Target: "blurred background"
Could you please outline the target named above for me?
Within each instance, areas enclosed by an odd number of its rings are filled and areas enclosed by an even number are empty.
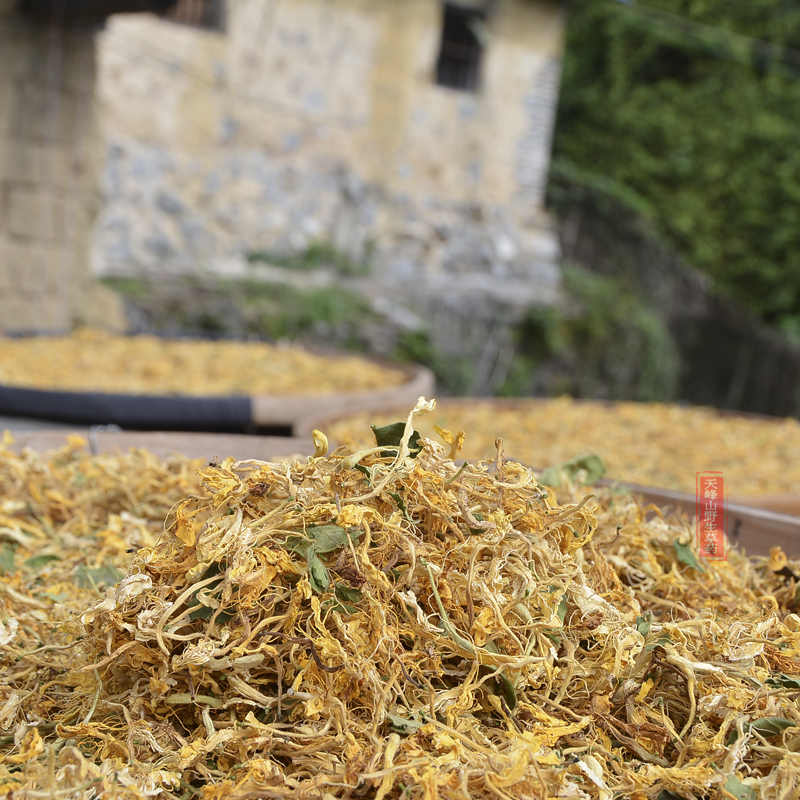
[[[440,395],[534,396],[673,401],[782,416],[800,413],[800,151],[796,148],[800,97],[800,6],[778,0],[617,2],[610,0],[178,0],[0,0],[0,333],[63,333],[83,324],[120,332],[295,342],[420,363],[434,371]]]

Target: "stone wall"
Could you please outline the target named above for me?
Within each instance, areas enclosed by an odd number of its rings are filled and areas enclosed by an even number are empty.
[[[121,305],[115,296],[97,284],[89,270],[89,242],[93,217],[99,203],[95,182],[102,150],[94,121],[94,30],[43,25],[29,21],[15,12],[16,0],[0,0],[0,332],[63,331],[80,322],[118,327],[124,324]]]
[[[200,31],[143,15],[113,17],[99,38],[98,98],[106,145],[102,208],[93,236],[93,267],[97,275],[246,274],[248,252],[298,253],[317,241],[333,245],[355,262],[369,261],[373,278],[363,286],[378,307],[411,325],[437,320],[439,344],[461,346],[467,324],[480,340],[499,314],[514,314],[535,303],[554,303],[559,296],[558,243],[543,202],[558,84],[562,29],[557,3],[546,0],[496,0],[488,5],[488,39],[478,93],[442,88],[433,81],[443,10],[438,0],[237,0],[228,4],[226,32]]]

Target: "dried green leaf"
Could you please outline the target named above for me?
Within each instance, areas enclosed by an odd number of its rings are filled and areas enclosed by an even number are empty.
[[[26,559],[25,564],[28,568],[35,571],[48,564],[60,560],[59,556],[55,554],[39,554]]]
[[[389,496],[393,499],[404,516],[408,520],[410,520],[408,513],[406,504],[404,500],[400,494],[395,492],[388,492]]]
[[[71,598],[72,597],[71,593],[67,592],[60,592],[56,593],[50,592],[44,592],[36,596],[45,597],[54,602],[58,603],[62,603]]]
[[[397,732],[408,735],[416,732],[424,723],[420,721],[412,719],[408,719],[396,714],[389,712],[387,716],[393,729]]]
[[[330,575],[327,568],[321,559],[319,554],[327,554],[347,545],[349,541],[357,542],[360,532],[356,530],[350,533],[340,526],[333,524],[319,526],[312,526],[306,529],[306,537],[293,535],[287,537],[283,540],[282,544],[286,549],[303,557],[306,561],[310,584],[314,590],[321,593],[329,589],[331,582]]]
[[[195,620],[199,619],[206,620],[210,620],[213,616],[218,624],[225,624],[234,618],[235,614],[224,610],[219,610],[219,604],[215,602],[213,606],[202,602],[202,594],[197,597],[200,602],[192,608],[188,615],[188,619]]]
[[[517,698],[516,690],[513,683],[509,677],[503,673],[498,676],[500,688],[507,705],[510,710],[515,710],[518,701]]]
[[[333,588],[336,595],[340,600],[352,603],[359,602],[363,597],[363,593],[359,590],[348,586],[338,581]]]
[[[338,525],[331,524],[322,526],[312,526],[307,529],[305,536],[297,535],[289,535],[280,543],[290,552],[295,553],[308,560],[311,547],[318,553],[326,554],[346,545],[349,539],[356,543],[361,532],[357,529],[350,534]]]
[[[312,543],[310,540],[301,536],[291,535],[286,537],[281,544],[285,549],[292,553],[296,553],[304,558],[307,558],[308,549]]]
[[[211,607],[198,604],[188,613],[188,618],[191,620],[195,620],[199,619],[206,620],[210,619],[216,609],[211,608]]]
[[[775,687],[782,687],[796,690],[800,688],[800,679],[789,676],[779,673],[778,675],[767,678],[765,682],[767,685]]]
[[[595,454],[585,454],[553,466],[543,471],[538,479],[540,484],[558,488],[562,485],[564,478],[571,482],[578,480],[582,484],[590,484],[594,483],[605,474],[606,468],[601,458]]]
[[[307,534],[313,539],[313,547],[316,552],[325,554],[344,546],[348,543],[348,533],[344,529],[337,525],[333,524],[329,525],[307,528]]]
[[[5,545],[0,551],[0,570],[5,574],[13,573],[16,569],[15,564],[15,549],[9,545]]]
[[[358,613],[359,609],[356,607],[346,602],[341,601],[334,598],[331,598],[322,602],[321,607],[326,612],[329,610],[336,611],[342,613],[353,614]]]
[[[766,737],[778,735],[789,727],[796,727],[795,721],[779,717],[765,717],[751,722],[745,727],[757,732]]]
[[[769,737],[778,735],[788,728],[797,726],[794,721],[780,717],[765,717],[745,723],[743,727],[744,732],[754,731],[765,737]],[[729,745],[735,742],[738,738],[738,731],[734,729],[728,738],[727,743]]]
[[[705,569],[698,561],[694,553],[689,544],[682,542],[678,539],[675,539],[673,543],[679,561],[680,561],[684,564],[701,572],[705,572]]]
[[[557,609],[557,615],[563,626],[565,620],[568,606],[566,596],[562,596]]]
[[[657,640],[646,645],[644,648],[645,651],[651,651],[658,647],[663,647],[667,645],[673,643],[669,636],[660,636]]]
[[[367,481],[370,485],[372,484],[373,472],[372,468],[366,466],[359,463],[354,464],[354,469],[362,473],[367,477]]]
[[[329,589],[331,581],[329,572],[317,553],[316,549],[313,546],[309,548],[307,559],[309,582],[312,588],[319,593],[325,592]]]
[[[371,426],[377,445],[383,447],[392,447],[396,448],[400,446],[404,435],[406,423],[404,420],[379,427],[371,424]],[[420,451],[421,448],[419,444],[420,434],[414,429],[408,441],[409,451],[412,457],[416,456]],[[392,457],[396,455],[396,451],[392,450],[382,451],[383,457]]]
[[[187,604],[191,610],[188,615],[189,619],[210,619],[218,607],[218,601],[210,599],[210,595],[222,584],[223,578],[221,574],[218,580],[203,588],[194,592],[190,597]],[[216,563],[212,563],[203,575],[204,579],[213,577],[220,574],[221,566]]]
[[[744,783],[733,775],[729,775],[724,785],[725,790],[739,800],[757,800],[758,796],[754,788]]]
[[[90,568],[83,564],[79,565],[75,571],[73,580],[76,585],[82,588],[100,589],[110,585],[116,584],[124,575],[124,571],[111,564],[106,563],[97,568]]]

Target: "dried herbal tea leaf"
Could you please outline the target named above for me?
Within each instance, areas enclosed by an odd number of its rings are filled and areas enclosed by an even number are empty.
[[[779,686],[791,689],[800,690],[800,679],[781,674],[773,675],[766,679],[766,684],[770,686]]]
[[[766,717],[744,723],[743,729],[745,733],[752,731],[760,734],[765,737],[770,737],[778,735],[788,728],[793,727],[798,727],[799,722],[779,717]],[[733,743],[738,739],[738,732],[734,730],[728,740],[729,745]]]
[[[387,716],[393,729],[399,733],[406,734],[411,734],[415,733],[421,728],[424,723],[418,720],[408,719],[396,714],[390,712]]]
[[[307,533],[313,541],[313,547],[316,552],[324,554],[332,552],[338,548],[346,546],[348,542],[348,533],[344,529],[337,525],[325,525],[323,526],[312,526],[307,529]],[[357,540],[358,536],[358,531],[353,539]]]
[[[758,796],[754,788],[742,782],[735,775],[729,775],[724,785],[725,790],[738,800],[758,800]]]
[[[36,571],[47,565],[60,560],[60,558],[57,554],[47,553],[49,554],[44,554],[33,556],[25,560],[25,565],[29,570]]]
[[[118,567],[112,564],[105,564],[97,568],[91,568],[84,564],[80,564],[76,569],[74,575],[74,581],[80,588],[92,588],[99,589],[116,583],[124,576],[124,572]]]
[[[351,603],[355,603],[360,602],[363,598],[363,593],[359,590],[348,586],[340,582],[335,585],[335,595],[341,600]]]
[[[15,552],[14,548],[6,545],[0,548],[0,569],[5,574],[15,572]]]
[[[308,549],[307,558],[309,583],[314,590],[319,593],[323,593],[330,587],[331,583],[330,575],[324,563],[319,557],[317,553],[316,548],[312,546]]]

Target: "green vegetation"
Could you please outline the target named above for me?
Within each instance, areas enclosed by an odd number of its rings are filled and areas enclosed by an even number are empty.
[[[366,348],[365,333],[368,326],[375,324],[376,316],[362,296],[337,286],[302,289],[287,284],[258,282],[254,280],[236,281],[201,280],[195,277],[153,282],[136,279],[106,279],[104,283],[122,294],[135,328],[164,335],[193,335],[235,337],[255,337],[270,340],[282,339],[315,341],[334,347],[360,350]]]
[[[561,347],[572,349],[587,366],[576,375],[574,394],[587,397],[604,396],[616,399],[657,400],[673,399],[677,388],[678,360],[674,342],[663,320],[617,280],[592,274],[572,265],[564,265],[565,287],[581,305],[578,313],[564,321]]]
[[[100,282],[124,296],[131,298],[140,298],[146,296],[149,291],[148,282],[143,279],[126,277],[106,277],[100,279]]]
[[[359,350],[359,323],[374,320],[375,316],[361,296],[350,291],[334,286],[310,289],[301,289],[281,284],[246,282],[242,300],[246,316],[251,322],[252,332],[271,339],[287,338],[291,340],[312,336],[321,340],[332,339],[340,346]]]
[[[500,360],[508,357],[508,369],[493,371],[488,385],[478,387],[481,392],[509,396],[571,394],[578,397],[605,397],[611,399],[670,400],[676,395],[677,363],[674,344],[661,317],[632,293],[623,280],[593,274],[569,264],[564,268],[565,286],[571,300],[564,309],[534,307],[513,328]],[[290,285],[254,281],[212,281],[189,277],[156,283],[135,279],[106,279],[106,284],[122,293],[136,330],[167,335],[190,335],[291,340],[371,353],[373,331],[384,324],[358,292],[336,286],[302,289]],[[474,389],[478,359],[468,352],[456,357],[440,352],[430,331],[396,332],[395,360],[425,364],[436,374],[441,394],[460,395]]]
[[[566,393],[578,397],[594,397],[648,401],[674,399],[677,390],[679,362],[675,344],[664,321],[618,280],[590,273],[575,265],[566,264],[563,269],[565,287],[571,299],[566,311],[549,308],[532,308],[517,328],[517,352],[504,385],[497,389],[501,396]]]
[[[432,334],[428,330],[401,331],[397,337],[397,342],[392,356],[396,361],[421,364],[428,367],[436,376],[439,389],[443,394],[456,396],[465,394],[472,381],[475,368],[475,360],[466,354],[459,357],[447,356],[438,349],[433,340]]]
[[[513,327],[510,364],[500,383],[481,388],[499,396],[553,395],[568,394],[578,397],[669,401],[676,398],[679,373],[679,360],[676,346],[665,320],[620,280],[591,273],[576,265],[567,264],[563,268],[565,288],[570,298],[566,308],[534,307]],[[434,371],[441,387],[447,394],[462,395],[473,382],[476,358],[447,358],[437,350],[430,334],[423,330],[400,335],[395,358],[424,364]]]
[[[647,4],[613,2],[609,0],[575,0],[567,31],[566,52],[554,148],[557,166],[604,187],[650,219],[656,229],[690,264],[710,275],[716,287],[756,312],[763,320],[800,335],[800,152],[795,145],[800,122],[800,5],[777,0],[753,0],[747,3],[729,3],[722,0],[648,0]]]
[[[123,296],[135,328],[165,335],[194,335],[314,341],[335,347],[351,349],[366,349],[366,327],[375,324],[376,316],[359,294],[336,285],[311,288],[299,288],[287,282],[266,282],[253,277],[245,280],[219,279],[208,276],[189,275],[177,278],[152,279],[136,278],[104,278],[103,282]],[[250,264],[268,263],[294,273],[332,268],[338,277],[354,277],[367,275],[370,269],[367,258],[364,263],[355,263],[328,242],[314,242],[304,251],[293,254],[254,252],[247,255]]]
[[[248,254],[247,259],[251,264],[265,263],[287,269],[299,271],[312,271],[330,267],[342,276],[363,276],[370,273],[369,257],[362,262],[355,262],[328,242],[322,241],[312,242],[307,249],[298,253],[282,253],[270,251],[256,251]]]

